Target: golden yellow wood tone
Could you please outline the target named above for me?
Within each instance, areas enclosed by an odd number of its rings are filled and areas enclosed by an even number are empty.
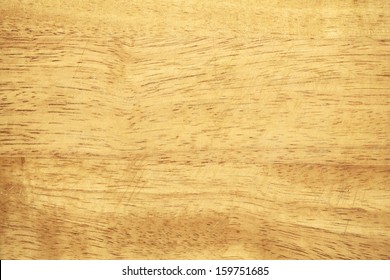
[[[390,2],[385,0],[349,1],[275,1],[252,1],[248,0],[204,1],[155,0],[113,1],[0,0],[0,259],[390,259]]]

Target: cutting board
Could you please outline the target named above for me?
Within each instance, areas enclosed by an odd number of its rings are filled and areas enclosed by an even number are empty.
[[[0,0],[0,259],[390,259],[390,2],[385,0],[347,1],[260,0],[192,1],[166,0],[102,1]]]

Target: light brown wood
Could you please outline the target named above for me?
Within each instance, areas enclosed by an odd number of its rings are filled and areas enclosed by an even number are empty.
[[[204,1],[77,1],[32,1],[0,0],[0,259],[390,259],[390,2],[385,0],[349,1],[252,1],[248,0]]]

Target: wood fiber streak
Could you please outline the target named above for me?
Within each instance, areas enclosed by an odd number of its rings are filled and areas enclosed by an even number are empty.
[[[0,0],[0,259],[390,259],[390,2],[382,0],[352,1],[255,0],[197,1],[162,0],[102,1]]]

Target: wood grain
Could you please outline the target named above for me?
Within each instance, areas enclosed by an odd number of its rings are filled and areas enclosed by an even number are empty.
[[[250,0],[202,1],[165,0],[161,1],[101,1],[0,0],[0,259],[390,259],[390,2],[382,0],[352,1],[254,1]]]

